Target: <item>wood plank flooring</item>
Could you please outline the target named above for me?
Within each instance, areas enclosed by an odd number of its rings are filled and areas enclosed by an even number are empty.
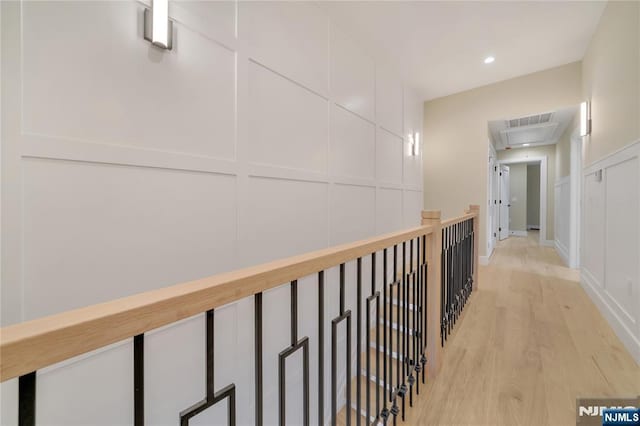
[[[413,408],[407,411],[406,425],[575,425],[575,402],[577,397],[622,396],[636,396],[640,394],[640,369],[580,286],[578,272],[565,267],[553,248],[538,246],[536,232],[529,237],[513,237],[499,243],[489,265],[480,269],[479,290],[474,293],[445,348],[443,368],[437,378],[421,389]]]

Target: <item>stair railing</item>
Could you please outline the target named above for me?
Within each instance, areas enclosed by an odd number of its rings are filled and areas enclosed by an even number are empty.
[[[279,425],[286,425],[286,358],[302,350],[303,358],[303,424],[310,424],[309,398],[318,398],[318,424],[326,424],[325,407],[330,406],[330,423],[352,425],[352,406],[356,425],[405,420],[406,399],[411,407],[427,377],[434,378],[441,364],[442,343],[450,330],[443,326],[443,318],[460,315],[461,306],[477,283],[477,235],[479,211],[474,205],[463,216],[440,223],[440,211],[423,211],[421,226],[180,284],[0,328],[0,383],[18,377],[18,422],[20,426],[36,425],[36,372],[43,368],[126,339],[133,339],[133,426],[144,426],[144,341],[146,332],[203,313],[206,326],[206,390],[203,399],[175,414],[183,426],[188,425],[191,419],[221,401],[227,401],[227,424],[236,425],[236,385],[230,382],[218,388],[214,380],[214,333],[215,309],[247,297],[254,298],[255,380],[255,425],[262,426],[263,418],[262,293],[288,282],[291,296],[290,344],[279,353],[277,365],[267,366],[278,369]],[[318,390],[311,396],[310,388],[309,337],[298,335],[298,279],[310,275],[317,275],[318,307]],[[330,381],[325,385],[324,327],[329,323],[325,317],[325,270],[339,267],[339,315],[330,320],[331,346]],[[338,350],[344,350],[346,355],[346,383],[338,383]],[[345,287],[355,284],[357,295],[355,306],[346,307]],[[371,260],[371,283],[364,283],[362,277],[362,260],[367,257]],[[356,263],[355,283],[346,281],[345,264],[352,261]],[[356,372],[352,374],[352,322],[355,322]],[[346,348],[338,348],[338,327],[346,327]],[[376,283],[376,263],[382,261],[382,289]],[[327,405],[324,400],[324,385],[331,386],[331,400]],[[344,410],[338,402],[338,392],[346,387]],[[355,376],[355,401],[352,405],[351,379]],[[367,357],[362,366],[362,353]]]

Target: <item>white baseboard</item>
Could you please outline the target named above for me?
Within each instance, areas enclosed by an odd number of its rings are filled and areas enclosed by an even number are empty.
[[[595,277],[584,268],[581,268],[581,285],[585,291],[625,346],[638,365],[640,365],[640,340],[634,335],[633,331],[628,328],[602,294],[602,286],[597,281]]]
[[[560,241],[556,239],[554,243],[555,248],[556,250],[567,266],[570,266],[569,254],[569,250]]]
[[[490,256],[479,256],[479,261],[480,265],[485,266],[486,266],[489,264],[490,258],[492,256],[488,255]]]
[[[510,230],[509,233],[512,236],[526,237],[528,235],[527,231]]]

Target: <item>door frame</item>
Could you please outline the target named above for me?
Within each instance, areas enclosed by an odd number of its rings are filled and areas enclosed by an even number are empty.
[[[524,163],[540,163],[540,223],[539,244],[542,246],[549,246],[553,245],[553,241],[546,238],[547,232],[547,156],[538,156],[536,157],[528,157],[499,160],[497,165],[506,165]]]
[[[497,196],[495,189],[495,180],[497,165],[497,153],[491,142],[488,140],[488,154],[489,158],[488,165],[488,179],[487,192],[488,196],[487,215],[487,235],[488,247],[487,258],[490,258],[497,242],[497,225],[496,227],[497,218],[495,202]]]
[[[498,241],[502,241],[506,239],[511,235],[510,228],[510,221],[511,217],[510,214],[511,210],[510,209],[511,189],[510,185],[511,181],[510,174],[510,166],[506,164],[498,164],[498,196],[499,200],[498,207],[498,230],[497,235]],[[506,173],[508,184],[506,190],[503,184],[505,180],[505,173]],[[504,209],[507,211],[506,220],[503,216]],[[503,198],[506,191],[508,193],[507,199]],[[505,227],[503,227],[503,223],[507,223]],[[505,236],[503,239],[503,233]]]
[[[583,181],[582,170],[582,138],[579,134],[579,127],[575,128],[570,139],[570,229],[569,268],[579,269],[581,261],[580,256],[581,232],[581,205]]]

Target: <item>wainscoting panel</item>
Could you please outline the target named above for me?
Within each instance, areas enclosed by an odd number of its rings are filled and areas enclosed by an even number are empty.
[[[379,188],[376,199],[376,230],[378,234],[381,234],[391,232],[402,229],[403,223],[403,217],[400,210],[395,206],[402,205],[402,190],[389,188]]]
[[[376,81],[376,118],[380,125],[389,131],[397,135],[402,135],[403,129],[403,87],[384,66],[377,68]]]
[[[3,83],[2,106],[3,180],[3,235],[2,272],[9,279],[2,295],[2,326],[313,250],[419,224],[422,203],[421,155],[408,158],[407,135],[422,130],[422,105],[418,94],[405,87],[398,75],[402,65],[369,54],[319,4],[299,2],[170,1],[169,14],[174,23],[174,45],[171,51],[158,50],[142,38],[144,10],[150,1],[99,1],[1,2]],[[117,425],[133,423],[132,343],[129,339],[38,372],[38,424]],[[204,397],[205,314],[145,334],[146,423],[175,426],[179,412]],[[238,424],[254,424],[253,367],[253,298],[249,298],[215,310],[215,389],[236,383]],[[273,371],[278,354],[288,343],[289,287],[286,283],[264,295],[264,371]],[[299,281],[299,332],[310,337],[310,369],[317,372],[317,277],[308,277]],[[299,425],[301,418],[294,401],[300,397],[299,357],[287,359],[287,422]],[[1,424],[17,424],[16,380],[2,384]],[[277,376],[264,375],[265,425],[277,420]],[[326,272],[326,331],[336,313],[338,274],[336,269]],[[226,406],[222,402],[193,418],[193,425],[226,425]],[[330,354],[325,335],[325,419],[329,412]],[[355,282],[355,263],[346,265],[349,284]],[[347,306],[355,306],[354,286],[348,285]],[[365,258],[362,278],[368,283],[371,265]],[[317,421],[317,401],[310,403],[312,424]],[[86,389],[100,389],[99,398]],[[318,379],[311,373],[312,388]]]
[[[251,61],[249,65],[249,157],[252,162],[325,173],[327,169],[328,105],[326,100],[314,93]]]
[[[556,181],[555,186],[555,204],[555,216],[554,220],[555,226],[555,245],[556,249],[564,261],[566,265],[569,265],[570,231],[570,178],[567,176]]]
[[[328,22],[327,17],[316,5],[306,2],[262,2],[258,1],[248,2],[240,1],[239,6],[239,30],[242,37],[246,39],[250,57],[269,68],[326,97],[328,89]]]
[[[605,281],[606,291],[619,312],[622,320],[631,328],[635,328],[637,320],[640,283],[638,275],[638,266],[640,258],[639,241],[640,229],[639,225],[640,211],[638,207],[639,201],[637,195],[640,189],[638,167],[640,160],[636,157],[611,166],[606,169],[605,189],[606,195],[606,206]],[[636,293],[634,298],[634,288]]]
[[[403,190],[403,205],[404,217],[403,226],[407,228],[409,227],[418,226],[421,224],[421,219],[420,215],[415,214],[416,211],[421,211],[423,206],[423,191],[407,190]]]
[[[180,24],[176,24],[177,37],[175,50],[161,53],[138,35],[142,22],[143,6],[133,2],[28,2],[23,3],[23,133],[97,143],[119,145],[228,159],[235,159],[235,53]]]
[[[331,168],[330,173],[334,176],[345,176],[373,180],[375,176],[375,125],[338,105],[333,105],[331,109],[331,130],[329,154]]]
[[[582,275],[583,285],[594,301],[639,364],[640,362],[640,261],[640,177],[640,140],[588,167],[584,172],[583,241]]]
[[[584,205],[583,209],[582,254],[583,258],[581,263],[584,270],[593,277],[595,282],[600,286],[604,285],[605,233],[605,186],[603,182],[596,177],[595,173],[584,174],[584,188],[583,201]]]
[[[332,26],[330,30],[331,59],[330,63],[331,81],[331,95],[335,102],[344,108],[371,121],[375,121],[375,66],[374,61],[339,29]]]
[[[331,187],[329,206],[329,213],[330,245],[342,244],[363,239],[375,233],[375,187],[336,184]]]
[[[29,319],[107,301],[135,293],[231,270],[236,267],[236,178],[232,176],[158,169],[40,159],[26,159],[22,162],[24,185],[24,318]]]
[[[249,181],[247,198],[239,216],[239,237],[243,263],[248,266],[327,247],[328,223],[326,209],[328,197],[327,184],[323,183],[252,177]]]
[[[403,139],[379,127],[377,134],[376,149],[376,179],[381,182],[399,184],[402,182],[403,174],[403,153],[404,143]]]

